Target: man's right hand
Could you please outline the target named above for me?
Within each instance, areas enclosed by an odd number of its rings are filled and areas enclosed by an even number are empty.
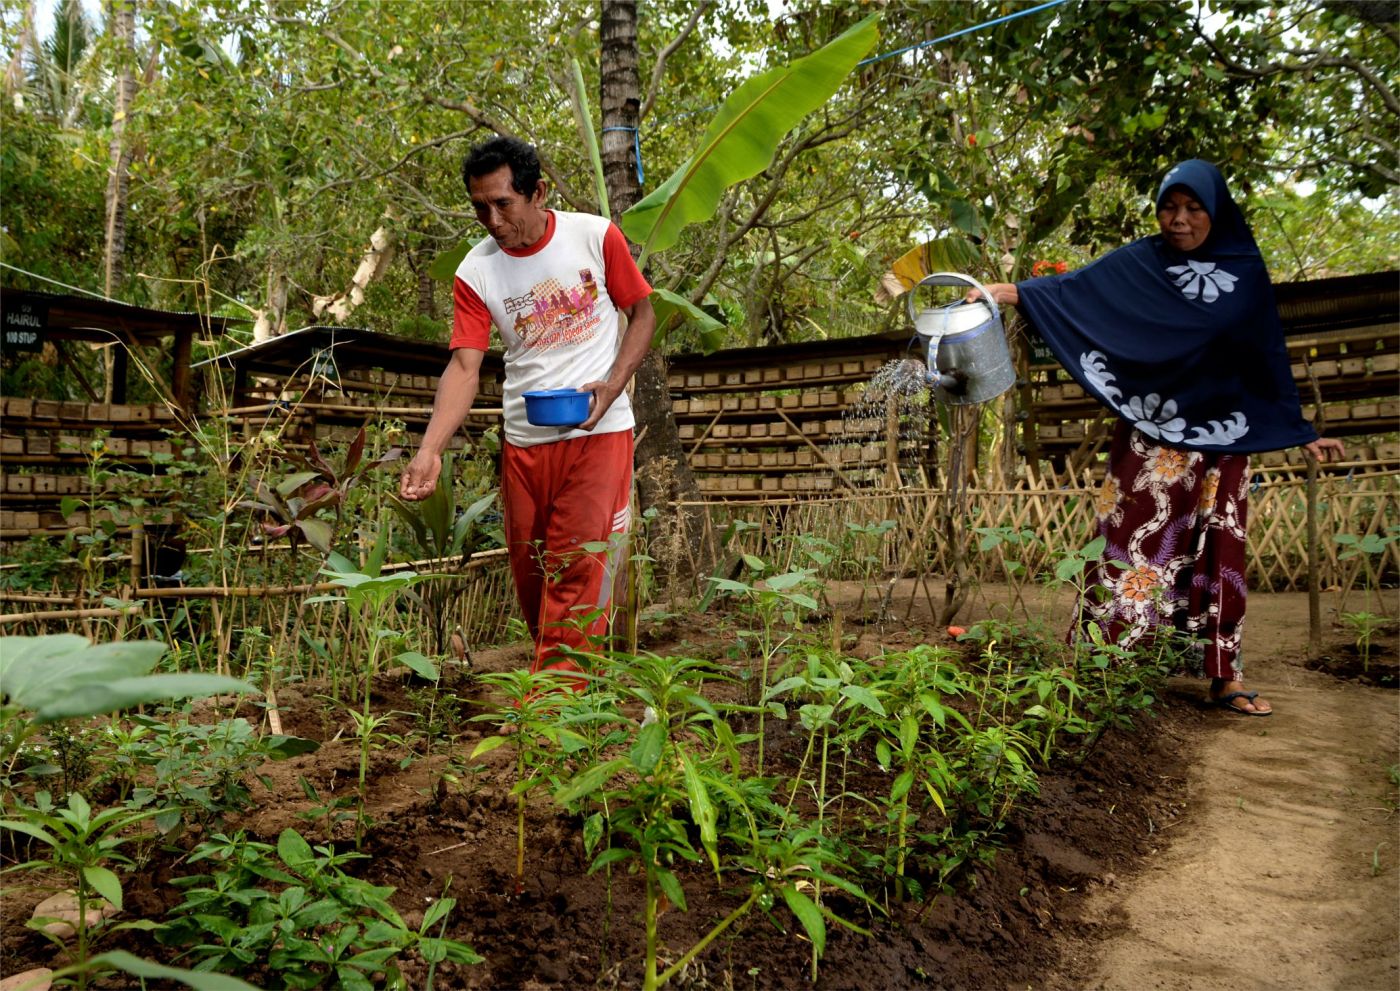
[[[408,464],[402,473],[400,485],[400,496],[407,501],[419,501],[431,495],[436,488],[442,465],[441,458],[420,450]]]

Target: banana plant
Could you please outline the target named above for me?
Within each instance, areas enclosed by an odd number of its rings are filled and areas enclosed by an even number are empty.
[[[673,247],[686,225],[713,217],[724,189],[758,174],[771,163],[781,139],[806,116],[827,102],[878,40],[878,14],[872,14],[816,52],[781,67],[762,72],[741,84],[723,103],[692,156],[667,181],[623,214],[620,225],[629,238],[643,247],[639,264],[644,266],[648,255]]]

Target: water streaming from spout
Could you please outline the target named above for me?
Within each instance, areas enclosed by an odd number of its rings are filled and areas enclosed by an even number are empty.
[[[848,407],[843,415],[842,436],[832,443],[834,459],[838,464],[858,465],[864,470],[885,473],[891,468],[890,446],[893,442],[896,466],[901,484],[919,484],[927,480],[919,476],[927,458],[931,416],[930,393],[926,380],[927,368],[922,360],[909,356],[889,361],[874,374],[857,402]]]

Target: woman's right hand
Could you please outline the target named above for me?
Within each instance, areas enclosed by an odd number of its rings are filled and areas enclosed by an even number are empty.
[[[1019,305],[1019,294],[1015,283],[992,283],[985,286],[994,303],[998,305]],[[980,299],[983,294],[976,288],[970,290],[966,298],[966,302],[974,302]]]

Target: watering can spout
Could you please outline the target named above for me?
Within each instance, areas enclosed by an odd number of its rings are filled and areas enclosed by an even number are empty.
[[[968,378],[966,373],[958,369],[953,369],[947,372],[940,372],[935,365],[931,365],[926,375],[926,381],[930,386],[956,396],[962,395],[966,393]]]

